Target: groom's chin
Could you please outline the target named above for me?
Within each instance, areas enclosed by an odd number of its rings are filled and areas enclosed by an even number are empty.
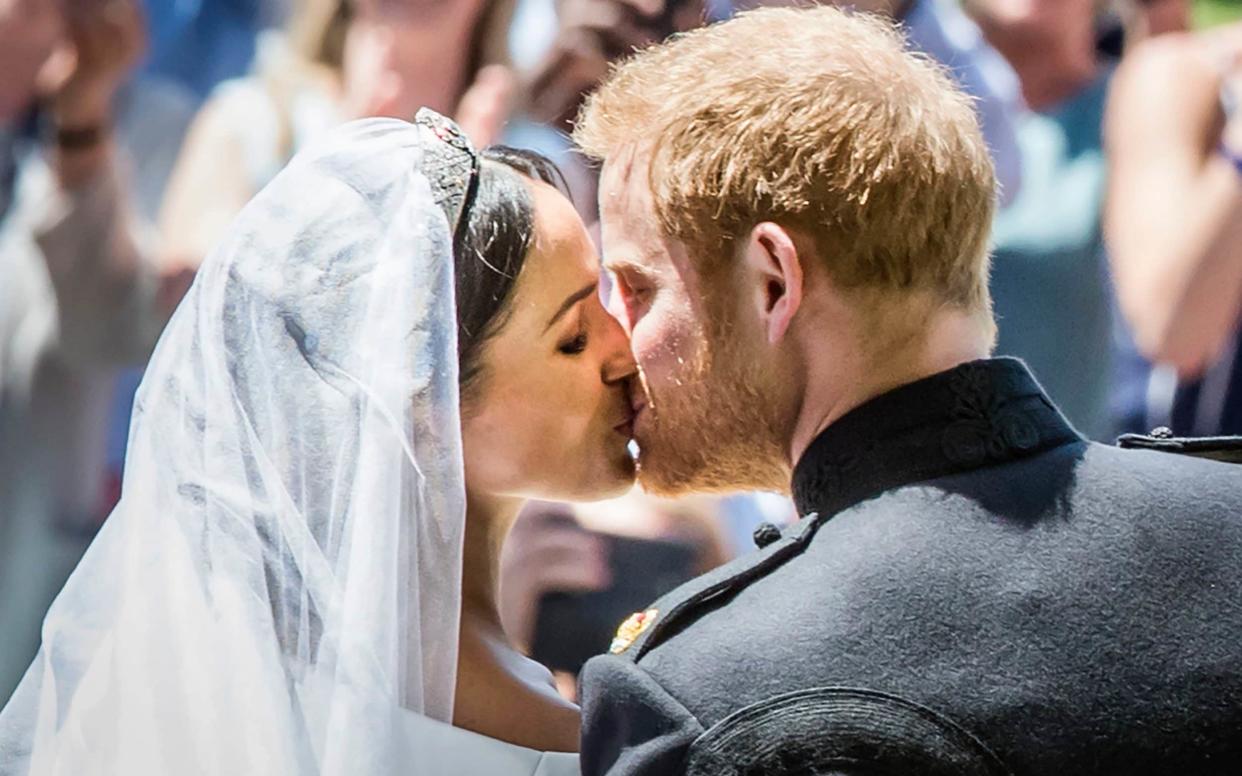
[[[638,447],[638,454],[636,460],[637,482],[644,491],[652,495],[665,498],[674,498],[694,492],[694,475],[693,467],[673,450],[664,445],[636,440]]]
[[[640,460],[639,464],[637,482],[645,493],[662,498],[676,498],[696,492],[688,479],[674,477],[669,477],[667,472],[657,467],[645,467]]]
[[[705,425],[695,427],[695,433],[688,439],[665,438],[638,440],[637,472],[639,485],[647,492],[658,497],[674,498],[691,494],[725,494],[746,491],[767,491],[780,492],[787,489],[789,473],[780,458],[778,445],[762,443],[763,433],[757,427],[753,433],[736,436],[718,433],[716,443],[706,441],[712,430]]]
[[[650,446],[645,449],[641,447],[637,462],[638,484],[649,494],[664,498],[675,498],[691,494],[728,493],[746,489],[745,476],[735,468],[707,458],[700,451],[681,451],[664,446]]]

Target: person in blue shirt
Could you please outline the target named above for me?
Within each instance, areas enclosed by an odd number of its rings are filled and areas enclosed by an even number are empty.
[[[1017,10],[1003,0],[974,0],[967,7],[992,45],[1006,57],[1016,70],[1029,111],[1017,121],[1017,145],[1023,169],[1023,188],[994,221],[991,286],[999,330],[997,352],[1025,359],[1071,422],[1088,437],[1103,441],[1114,435],[1108,403],[1112,386],[1112,304],[1101,222],[1107,171],[1101,128],[1112,67],[1099,59],[1096,49],[1096,11],[1091,4],[1046,1],[1024,4]]]
[[[152,43],[150,52],[144,67],[145,72],[170,78],[187,88],[202,101],[220,81],[242,76],[249,71],[254,58],[258,36],[263,29],[278,23],[283,15],[284,3],[277,0],[145,0]]]

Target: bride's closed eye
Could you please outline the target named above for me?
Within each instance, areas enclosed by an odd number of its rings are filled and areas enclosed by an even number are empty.
[[[588,339],[585,329],[581,329],[570,338],[562,341],[558,345],[558,352],[570,356],[574,356],[579,355],[586,350]]]
[[[550,330],[558,321],[572,312],[577,319],[577,325],[572,334],[558,341],[557,346],[558,352],[564,355],[575,356],[585,351],[587,343],[587,322],[582,302],[596,292],[598,286],[594,281],[585,285],[565,299],[558,310],[549,321],[544,331]]]

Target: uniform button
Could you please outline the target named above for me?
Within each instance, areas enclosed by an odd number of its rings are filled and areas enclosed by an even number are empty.
[[[756,546],[761,549],[779,540],[782,534],[780,530],[774,523],[766,522],[759,525],[755,530],[753,534],[753,539]]]

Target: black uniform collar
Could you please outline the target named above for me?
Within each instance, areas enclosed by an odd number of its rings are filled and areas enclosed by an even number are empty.
[[[825,429],[811,444],[794,469],[792,492],[800,514],[818,512],[822,519],[893,488],[1032,455],[1069,442],[1082,440],[1044,393],[1025,365],[1012,357],[971,362],[887,392],[855,408]]]

